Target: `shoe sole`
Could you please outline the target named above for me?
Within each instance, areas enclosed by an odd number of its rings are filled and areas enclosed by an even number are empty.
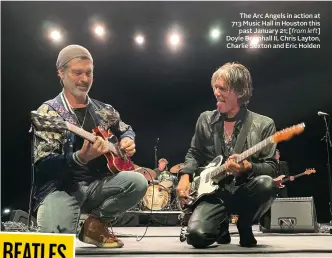
[[[84,237],[82,242],[89,243],[87,244],[92,244],[100,248],[120,248],[124,246],[124,243],[120,244],[117,242],[111,243],[113,244],[107,243],[100,243],[88,237]]]

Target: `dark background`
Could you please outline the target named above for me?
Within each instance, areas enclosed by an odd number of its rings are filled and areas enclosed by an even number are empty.
[[[252,73],[254,92],[249,108],[254,111],[273,118],[278,130],[302,122],[306,123],[305,133],[279,145],[282,160],[289,162],[291,174],[298,174],[308,168],[315,167],[318,173],[297,180],[289,186],[290,196],[314,196],[319,221],[329,221],[327,163],[325,143],[321,140],[325,133],[324,120],[317,116],[317,111],[332,112],[331,59],[332,32],[331,3],[321,2],[264,3],[260,2],[190,2],[123,3],[115,2],[44,2],[1,2],[1,65],[2,103],[1,206],[27,210],[30,185],[30,157],[29,112],[39,107],[43,101],[53,98],[61,89],[57,75],[55,64],[58,52],[67,44],[81,44],[89,49],[95,59],[95,81],[89,96],[113,105],[121,114],[124,121],[132,125],[137,134],[137,153],[134,157],[134,163],[154,169],[154,147],[156,139],[160,138],[158,158],[165,157],[170,161],[170,166],[183,162],[199,114],[208,109],[215,109],[215,100],[210,85],[211,74],[222,64],[229,61],[237,61],[247,66]],[[321,13],[321,49],[260,49],[252,51],[225,48],[225,35],[236,35],[235,29],[230,27],[231,21],[239,20],[239,12],[276,13]],[[176,54],[169,50],[165,42],[165,33],[173,23],[180,25],[184,34],[184,44]],[[48,21],[59,25],[66,30],[66,41],[56,46],[45,37],[45,30]],[[93,17],[99,17],[106,23],[110,31],[110,37],[104,41],[97,40],[90,32],[89,23]],[[208,37],[209,29],[216,24],[221,25],[223,35],[220,41],[212,44]],[[147,44],[141,49],[133,44],[132,37],[136,30],[142,30],[146,37]]]

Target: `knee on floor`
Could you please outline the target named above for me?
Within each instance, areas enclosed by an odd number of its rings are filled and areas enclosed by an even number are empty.
[[[256,178],[257,187],[258,191],[267,195],[275,195],[276,191],[276,186],[273,180],[270,176],[265,175],[261,175]]]
[[[205,248],[215,242],[215,239],[210,238],[210,240],[203,231],[199,228],[193,228],[189,230],[188,231],[187,238],[187,242],[190,246],[191,245],[196,248]]]

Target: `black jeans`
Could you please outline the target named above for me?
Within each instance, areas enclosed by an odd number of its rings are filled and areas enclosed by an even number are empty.
[[[246,230],[251,227],[254,222],[258,221],[263,214],[270,208],[276,196],[277,188],[271,177],[263,175],[254,178],[241,186],[233,192],[221,190],[216,193],[205,198],[200,202],[194,210],[188,222],[188,228],[187,243],[196,247],[206,247],[217,241],[219,237],[227,233],[228,232],[229,220],[228,213],[233,212],[239,216],[237,225],[241,237],[241,228]]]

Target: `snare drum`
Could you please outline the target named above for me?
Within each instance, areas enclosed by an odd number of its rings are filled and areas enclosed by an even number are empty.
[[[150,185],[147,190],[146,194],[143,198],[143,208],[145,208],[151,210],[162,210],[168,206],[170,200],[169,193],[165,187],[161,185]]]
[[[161,185],[167,188],[175,187],[177,184],[177,177],[172,174],[168,171],[164,171],[159,175],[158,179]]]

